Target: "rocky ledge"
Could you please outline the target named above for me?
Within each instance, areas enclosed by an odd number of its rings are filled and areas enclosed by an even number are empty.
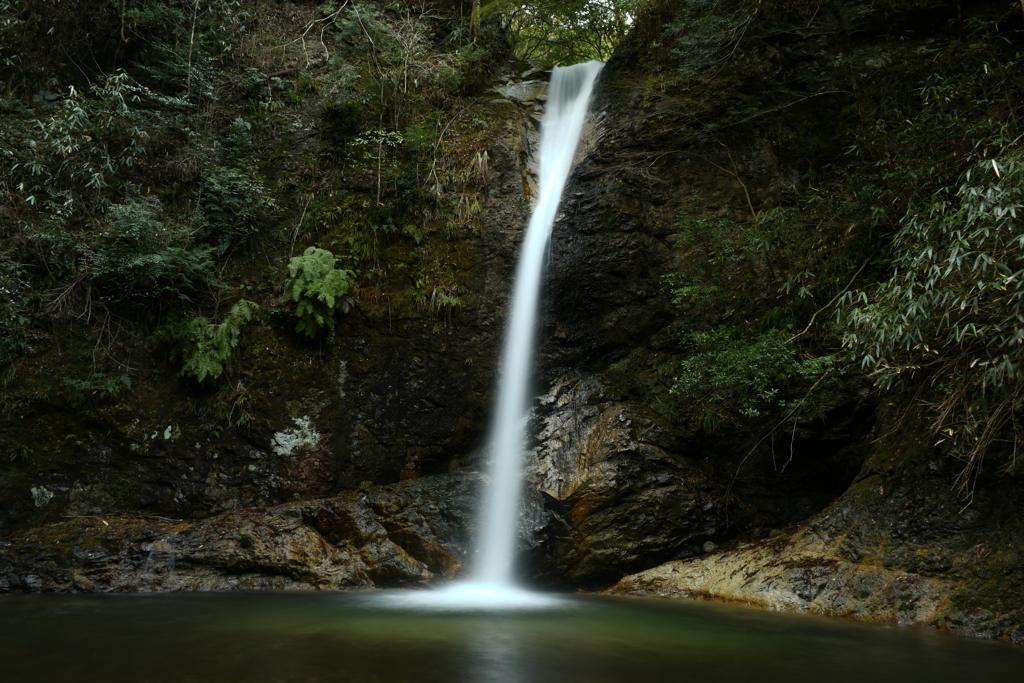
[[[0,542],[0,592],[86,592],[360,588],[427,585],[436,579],[453,577],[463,565],[482,478],[474,473],[424,478],[311,501],[291,503],[264,509],[235,511],[196,522],[123,515],[84,516],[15,533]]]
[[[672,561],[622,579],[608,591],[615,594],[698,598],[736,602],[773,610],[805,611],[886,623],[933,627],[963,635],[997,639],[1024,645],[1024,614],[1020,598],[1024,584],[1024,557],[1020,526],[1004,513],[1019,503],[1019,489],[1011,486],[964,509],[937,466],[932,476],[886,484],[878,474],[865,477],[824,512],[795,528],[774,531],[768,538],[720,549],[697,558]]]

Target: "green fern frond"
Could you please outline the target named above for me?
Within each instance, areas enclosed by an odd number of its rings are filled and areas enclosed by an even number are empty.
[[[233,306],[224,321],[219,324],[212,324],[202,317],[193,318],[186,326],[183,335],[193,343],[194,347],[185,353],[185,362],[180,374],[193,377],[202,383],[206,378],[217,379],[221,376],[225,364],[238,344],[242,330],[252,319],[255,312],[259,307],[253,302],[242,299]]]
[[[331,251],[310,246],[302,255],[291,259],[288,267],[290,276],[286,288],[285,296],[296,304],[295,313],[298,319],[296,331],[313,339],[322,327],[334,328],[334,309],[342,307],[345,295],[352,289],[354,275],[352,271],[335,268],[335,257]]]

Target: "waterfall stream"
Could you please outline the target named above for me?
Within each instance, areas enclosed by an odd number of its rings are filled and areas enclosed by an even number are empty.
[[[513,562],[517,538],[517,522],[521,495],[522,463],[530,398],[531,372],[539,294],[548,242],[566,181],[571,170],[587,113],[593,85],[604,63],[593,61],[562,68],[556,67],[552,73],[541,133],[539,160],[538,199],[523,241],[515,277],[490,449],[491,458],[490,483],[484,505],[479,543],[480,554],[474,578],[482,584],[511,586]]]
[[[531,365],[533,360],[539,295],[548,243],[565,184],[572,169],[587,113],[594,83],[604,63],[593,61],[553,70],[541,130],[539,157],[538,199],[525,234],[516,271],[490,442],[489,484],[485,493],[478,539],[478,553],[471,581],[454,584],[445,590],[411,592],[393,596],[393,604],[441,608],[522,608],[552,605],[557,599],[518,588],[513,578],[523,473],[523,458],[530,401]]]

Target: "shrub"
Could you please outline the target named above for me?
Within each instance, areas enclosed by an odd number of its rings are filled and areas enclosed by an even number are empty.
[[[162,223],[159,217],[162,207],[155,197],[143,197],[110,206],[110,226],[80,248],[85,266],[101,298],[109,302],[134,307],[150,303],[155,299],[186,300],[211,277],[213,264],[211,250],[193,245],[188,227]]]
[[[240,167],[253,163],[256,157],[256,153],[251,133],[252,125],[241,117],[236,117],[230,125],[220,145],[220,152],[222,160],[229,166]]]
[[[516,56],[523,60],[545,65],[561,64],[565,65],[592,59],[606,60],[631,28],[636,12],[642,3],[637,0],[536,0],[527,3],[498,0],[484,5],[479,13],[485,16],[498,12],[507,39],[512,43]]]
[[[21,198],[31,205],[44,206],[49,199],[67,215],[76,212],[88,212],[106,204],[110,196],[124,190],[127,175],[146,153],[145,144],[154,120],[154,114],[138,105],[145,99],[152,99],[152,93],[140,86],[123,71],[118,72],[98,80],[86,95],[70,87],[69,93],[51,113],[39,119],[35,125],[5,132],[11,135],[3,155],[11,162],[12,176]]]
[[[256,232],[264,221],[266,210],[274,206],[273,199],[267,195],[265,185],[254,169],[243,169],[227,166],[217,166],[212,169],[205,179],[202,204],[206,225],[200,236],[203,240],[214,244],[223,255],[229,248],[243,238]]]
[[[108,375],[101,373],[94,373],[85,380],[78,380],[68,377],[62,378],[62,384],[69,392],[70,403],[81,410],[89,410],[99,404],[116,402],[132,390],[131,378],[127,374],[117,375]]]
[[[365,60],[361,70],[369,76],[380,111],[379,122],[395,129],[403,129],[420,93],[434,90],[443,91],[458,84],[458,54],[442,50],[436,45],[437,17],[422,9],[418,12],[410,6],[403,11],[398,5],[384,10],[367,3],[359,3],[337,13],[335,21],[336,39],[351,45],[354,53]]]
[[[286,297],[296,303],[295,314],[298,319],[296,331],[310,338],[314,338],[322,327],[334,328],[333,314],[336,308],[344,309],[348,306],[345,296],[352,287],[354,275],[352,271],[335,268],[335,257],[330,251],[310,246],[302,256],[292,258],[288,266],[290,276],[286,286]]]
[[[799,360],[794,346],[779,331],[771,331],[749,339],[741,337],[734,328],[722,327],[715,331],[690,333],[684,340],[684,346],[689,347],[690,356],[665,368],[672,373],[669,393],[685,410],[692,411],[696,420],[705,430],[712,431],[738,414],[746,419],[760,417],[765,410],[782,405],[787,385],[821,376],[831,366],[831,356]]]
[[[740,9],[731,13],[713,0],[684,0],[673,22],[665,26],[666,35],[674,39],[674,47],[672,53],[677,65],[680,80],[685,83],[702,80],[708,70],[721,65],[731,56],[731,51],[742,37],[745,30],[753,17],[749,10]]]
[[[18,358],[29,351],[26,332],[26,328],[29,322],[29,287],[24,281],[25,272],[3,254],[0,258],[0,386],[12,379]]]

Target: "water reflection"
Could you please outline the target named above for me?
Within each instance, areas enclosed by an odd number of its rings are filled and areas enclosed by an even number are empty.
[[[456,679],[465,683],[477,683],[484,681],[495,683],[526,683],[530,680],[525,674],[525,668],[528,658],[521,645],[521,640],[507,621],[497,619],[482,623],[479,629],[470,634],[465,645],[465,656],[460,658],[468,666]]]

